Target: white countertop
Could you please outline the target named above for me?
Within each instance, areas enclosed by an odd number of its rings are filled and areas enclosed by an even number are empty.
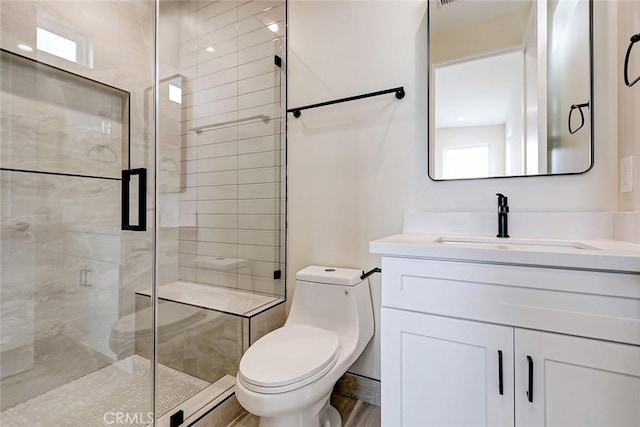
[[[369,248],[371,253],[387,256],[437,259],[547,267],[562,268],[571,268],[640,274],[640,245],[612,240],[578,240],[515,238],[498,239],[492,236],[473,236],[440,234],[410,234],[406,233],[392,236],[370,242]],[[579,248],[552,246],[565,243],[570,244],[575,243],[586,248]],[[459,241],[451,243],[438,243],[440,238],[445,238]],[[473,243],[477,239],[485,240],[485,243]]]

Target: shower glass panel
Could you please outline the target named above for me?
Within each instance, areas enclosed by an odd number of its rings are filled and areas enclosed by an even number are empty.
[[[0,0],[0,425],[13,426],[173,425],[179,418],[190,424],[231,392],[242,352],[284,316],[285,280],[285,0],[150,1],[146,0],[110,1]]]
[[[158,337],[158,363],[195,378],[191,392],[199,395],[179,405],[186,418],[202,410],[202,404],[213,400],[234,385],[240,359],[251,341],[250,326],[251,319],[284,301],[284,147],[284,104],[285,0],[260,0],[176,1],[160,0],[159,40],[158,153],[159,216]],[[158,371],[158,395],[169,391],[170,384]],[[164,416],[169,417],[177,412],[176,408]]]
[[[152,100],[154,79],[154,3],[145,0],[115,1],[0,1],[0,114],[1,118],[0,157],[0,424],[8,426],[94,426],[120,424],[145,426],[153,421],[152,359],[136,352],[136,347],[153,342],[151,310],[136,306],[136,292],[153,286],[153,220],[147,221],[146,231],[133,231],[146,217],[153,218],[153,209],[144,210],[143,205],[154,207],[153,190],[154,141]],[[122,171],[132,169],[140,170],[131,179],[131,230],[122,231]],[[181,398],[182,388],[170,397],[158,395],[158,407],[170,406]],[[143,171],[147,170],[147,188],[139,188]],[[181,377],[178,381],[188,384],[190,379]]]

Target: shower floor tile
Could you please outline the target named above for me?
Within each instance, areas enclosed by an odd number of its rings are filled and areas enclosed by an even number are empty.
[[[0,413],[0,425],[8,427],[64,426],[69,427],[114,425],[117,416],[128,426],[146,426],[151,421],[147,416],[151,410],[150,361],[136,354],[6,410]],[[164,414],[198,392],[209,386],[208,382],[162,365],[158,365],[158,415]]]

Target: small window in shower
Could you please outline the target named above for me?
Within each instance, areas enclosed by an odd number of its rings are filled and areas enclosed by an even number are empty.
[[[71,40],[49,31],[43,29],[38,27],[37,30],[37,49],[57,56],[73,62],[77,62],[77,43]]]
[[[170,82],[168,86],[169,92],[169,100],[178,104],[182,104],[182,98],[181,79],[177,78]]]
[[[36,29],[36,48],[41,51],[78,64],[93,68],[93,53],[90,39],[84,35],[78,33],[66,27],[47,15],[40,14],[38,20],[38,25]]]

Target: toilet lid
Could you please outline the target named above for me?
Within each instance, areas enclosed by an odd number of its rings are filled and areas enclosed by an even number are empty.
[[[330,369],[338,358],[338,336],[334,333],[324,329],[303,325],[289,325],[276,330],[266,335],[253,344],[242,357],[239,368],[239,375],[245,381],[251,384],[262,387],[280,387],[301,382],[326,369]]]

